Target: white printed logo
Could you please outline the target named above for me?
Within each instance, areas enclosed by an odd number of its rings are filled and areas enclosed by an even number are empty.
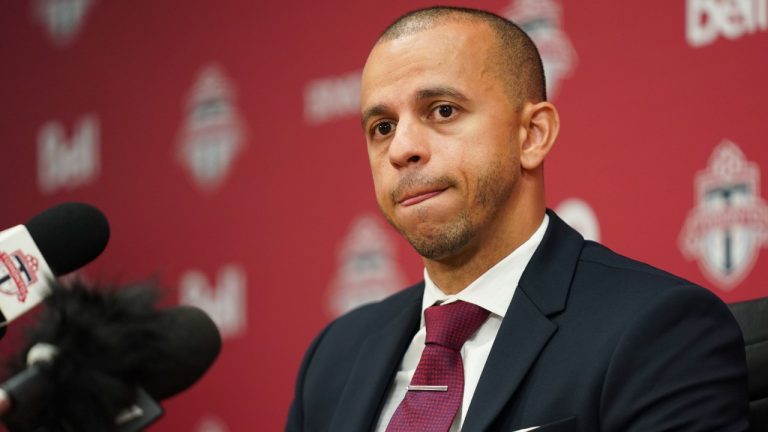
[[[577,55],[567,35],[563,30],[562,21],[562,7],[558,0],[516,0],[501,12],[500,14],[518,25],[529,35],[536,45],[540,53],[544,68],[548,99],[552,100],[556,97],[562,80],[571,74],[577,62]]]
[[[211,286],[207,278],[202,272],[193,270],[187,272],[182,275],[180,285],[180,303],[198,307],[206,312],[216,324],[223,338],[239,336],[245,332],[247,322],[246,287],[246,279],[244,270],[238,265],[229,265],[224,267],[219,271],[215,285]]]
[[[38,182],[39,190],[45,194],[51,193],[60,188],[73,189],[93,181],[98,176],[100,165],[100,158],[99,123],[95,115],[87,115],[82,117],[75,127],[70,142],[66,140],[63,124],[55,121],[49,122],[42,126],[38,134]]]
[[[35,15],[45,26],[52,39],[59,45],[65,45],[69,43],[74,39],[83,23],[84,17],[93,4],[93,0],[37,0],[35,4]]]
[[[600,239],[600,232],[599,223],[596,214],[587,202],[578,198],[570,198],[562,201],[556,208],[555,211],[559,217],[583,236],[585,240],[590,240],[598,242]]]
[[[357,217],[351,227],[338,252],[338,268],[330,288],[330,310],[335,315],[340,315],[362,304],[380,300],[396,292],[404,287],[404,277],[396,259],[396,244],[390,237],[389,231],[384,228],[377,217],[369,214],[364,214]]]
[[[181,130],[178,151],[180,159],[198,185],[205,191],[212,191],[219,187],[230,170],[235,157],[245,148],[245,128],[236,104],[235,92],[231,83],[217,65],[210,65],[202,69],[197,80],[190,93],[187,103],[185,120]]]
[[[768,0],[687,0],[686,15],[686,37],[689,44],[693,47],[701,47],[713,43],[719,35],[730,40],[736,40],[746,35],[768,30]]]
[[[196,429],[197,432],[229,432],[230,430],[224,422],[220,419],[214,416],[208,415],[200,420]]]
[[[760,248],[768,247],[768,206],[760,194],[760,170],[757,163],[749,162],[736,144],[726,140],[714,149],[706,169],[697,173],[695,180],[695,190],[696,206],[689,212],[680,235],[680,249],[687,259],[696,259],[703,274],[721,289],[732,290],[747,276],[754,265]]]
[[[304,94],[304,113],[305,121],[310,124],[319,124],[336,119],[358,115],[360,107],[360,91],[361,71],[355,71],[343,75],[316,79],[307,84]]]

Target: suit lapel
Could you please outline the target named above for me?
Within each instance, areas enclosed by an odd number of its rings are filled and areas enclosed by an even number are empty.
[[[523,273],[514,296],[509,306],[484,368],[463,425],[463,430],[487,430],[499,413],[512,397],[541,351],[557,330],[557,325],[549,318],[565,309],[570,284],[583,244],[583,238],[548,209],[550,219],[547,232]]]
[[[462,428],[466,430],[487,430],[490,424],[511,397],[540,352],[557,328],[550,320],[543,316],[523,292],[517,291],[514,296],[485,365]],[[500,341],[516,341],[513,343],[500,343]]]
[[[421,304],[423,293],[423,282],[420,287],[412,290],[401,311],[388,322],[382,322],[381,330],[369,335],[363,344],[342,395],[329,430],[356,432],[370,430],[379,412],[386,392],[393,379],[398,366],[420,323]]]

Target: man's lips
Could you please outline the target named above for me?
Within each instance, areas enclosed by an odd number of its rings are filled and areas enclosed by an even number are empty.
[[[425,191],[421,192],[409,193],[402,199],[399,202],[400,205],[405,207],[414,205],[424,201],[433,197],[441,193],[448,188],[444,188],[442,189]]]

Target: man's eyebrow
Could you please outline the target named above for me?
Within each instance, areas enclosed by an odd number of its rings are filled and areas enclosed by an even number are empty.
[[[390,110],[384,105],[375,105],[363,111],[361,119],[361,125],[365,130],[366,124],[371,117],[387,114]]]
[[[447,97],[462,101],[466,101],[469,99],[458,90],[452,87],[442,86],[437,87],[432,87],[419,90],[416,94],[416,100],[418,101],[442,97]],[[380,105],[375,105],[363,111],[361,118],[361,124],[364,129],[370,117],[372,117],[387,114],[391,111],[387,106],[379,104]]]
[[[424,89],[418,91],[416,95],[416,99],[419,100],[430,99],[440,97],[445,97],[445,96],[459,100],[464,101],[469,100],[466,96],[456,89],[451,87],[432,87]]]

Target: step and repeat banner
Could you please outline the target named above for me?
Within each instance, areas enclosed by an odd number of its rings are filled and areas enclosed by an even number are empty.
[[[4,172],[0,227],[8,228],[63,200],[90,202],[105,211],[113,231],[106,253],[77,274],[92,283],[119,284],[152,278],[165,287],[165,304],[192,304],[212,315],[225,339],[222,355],[207,375],[192,389],[164,403],[168,413],[152,431],[226,432],[282,429],[299,361],[311,338],[334,317],[362,303],[382,298],[421,278],[420,258],[385,222],[376,208],[359,114],[359,76],[368,52],[380,31],[402,12],[431,4],[426,1],[331,0],[323,2],[176,0],[10,0],[0,3],[0,142]],[[548,204],[582,233],[618,251],[678,274],[708,288],[729,303],[768,295],[768,207],[765,188],[768,162],[768,0],[656,0],[640,2],[553,0],[484,0],[470,3],[513,19],[530,33],[543,55],[550,98],[560,110],[563,128],[546,167]]]

